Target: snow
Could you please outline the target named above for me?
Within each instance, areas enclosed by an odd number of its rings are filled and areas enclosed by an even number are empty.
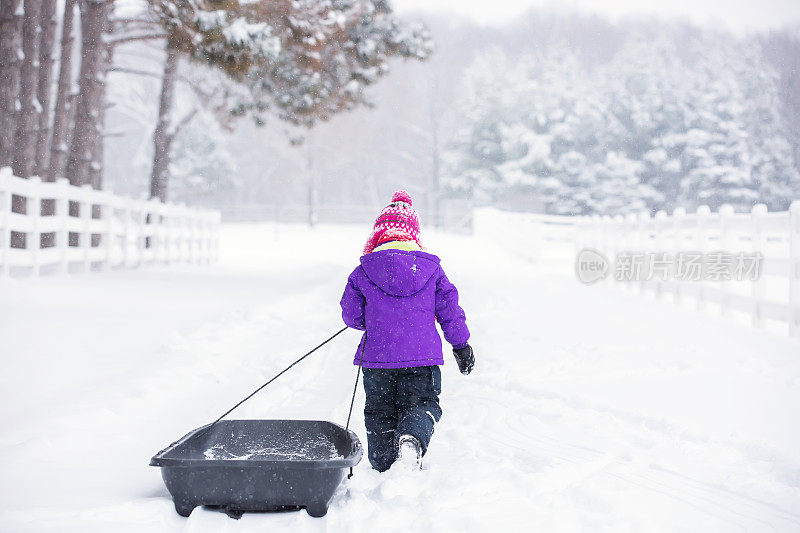
[[[313,519],[303,512],[245,514],[240,521],[198,507],[187,520],[176,515],[157,468],[148,467],[149,457],[193,428],[206,424],[341,326],[338,302],[346,277],[355,265],[367,231],[362,226],[278,226],[267,224],[224,225],[220,263],[210,267],[174,267],[19,280],[0,279],[0,336],[4,339],[0,444],[0,530],[9,531],[354,531],[728,531],[797,531],[800,527],[800,345],[799,341],[612,287],[580,285],[567,265],[530,264],[491,243],[464,236],[423,234],[428,249],[441,256],[450,279],[459,287],[473,337],[477,363],[472,376],[462,376],[449,355],[443,370],[442,416],[421,472],[371,472],[366,457],[338,490],[324,519]],[[351,364],[359,332],[347,331],[234,412],[233,418],[302,418],[345,422],[356,369]],[[363,389],[359,387],[352,427],[364,442]]]
[[[267,57],[275,58],[280,53],[281,47],[280,39],[276,37],[272,36],[272,29],[267,23],[249,23],[243,18],[236,18],[228,25],[223,28],[222,32],[228,42],[241,47],[250,48]]]
[[[220,28],[223,26],[226,21],[226,12],[223,10],[215,10],[213,11],[198,11],[196,14],[196,18],[199,29],[204,32]]]
[[[303,435],[292,435],[284,441],[269,440],[264,442],[249,442],[244,444],[244,449],[240,449],[239,442],[215,444],[203,452],[203,457],[207,460],[237,460],[244,459],[289,461],[294,460],[326,460],[343,458],[336,449],[334,444],[323,435],[318,435],[310,440]]]

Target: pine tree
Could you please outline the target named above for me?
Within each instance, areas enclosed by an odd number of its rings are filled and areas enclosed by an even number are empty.
[[[477,57],[465,73],[462,91],[464,95],[460,106],[463,119],[457,129],[449,150],[445,155],[445,183],[447,188],[458,194],[469,195],[479,202],[492,201],[503,187],[503,179],[497,168],[508,160],[503,147],[502,131],[511,103],[507,84],[512,68],[502,49],[494,48]]]
[[[261,124],[268,109],[275,109],[279,118],[296,125],[312,126],[317,120],[329,120],[334,114],[368,102],[363,89],[388,73],[388,59],[394,56],[424,59],[432,52],[432,43],[424,27],[400,23],[384,0],[355,0],[344,2],[309,0],[282,0],[271,2],[205,1],[189,3],[160,0],[151,3],[152,12],[167,32],[167,63],[162,89],[159,121],[154,138],[156,151],[151,180],[151,195],[165,200],[169,165],[169,151],[175,132],[170,130],[172,99],[171,92],[180,51],[195,60],[222,70],[232,79],[245,85],[250,90],[237,93],[233,113],[238,116],[250,114]]]
[[[780,115],[774,72],[760,60],[760,54],[753,43],[735,43],[727,41],[719,42],[714,52],[704,52],[693,76],[694,81],[690,94],[691,110],[689,127],[683,138],[684,154],[683,203],[690,207],[704,202],[714,209],[727,202],[740,211],[748,211],[755,203],[763,202],[773,209],[785,209],[792,197],[800,192],[800,179],[792,166],[790,145],[786,139],[786,130]]]

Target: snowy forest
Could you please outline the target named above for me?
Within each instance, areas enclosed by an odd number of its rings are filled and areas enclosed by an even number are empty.
[[[448,181],[455,189],[469,191],[478,199],[494,199],[508,195],[523,196],[553,214],[617,214],[708,205],[715,209],[727,202],[739,210],[748,210],[756,203],[765,203],[771,210],[784,210],[798,194],[797,145],[792,146],[786,116],[798,93],[780,93],[778,73],[765,61],[765,47],[773,44],[684,29],[627,35],[605,62],[561,42],[514,57],[497,48],[480,54],[465,73],[466,95],[449,160]]]
[[[614,214],[728,203],[741,212],[760,202],[778,211],[800,195],[800,37],[796,28],[743,35],[684,22],[642,18],[609,21],[599,16],[535,9],[504,27],[481,26],[454,15],[397,16],[385,0],[229,2],[3,0],[2,9],[0,165],[12,164],[15,175],[68,180],[138,197],[146,196],[220,208],[226,216],[265,218],[277,216],[315,220],[317,213],[346,207],[353,212],[402,185],[421,198],[426,212],[435,220],[441,205],[496,205],[513,210],[563,214]]]

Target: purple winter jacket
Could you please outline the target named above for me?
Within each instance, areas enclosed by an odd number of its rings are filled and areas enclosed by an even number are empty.
[[[442,344],[434,322],[439,322],[445,338],[452,346],[463,347],[470,338],[463,309],[458,305],[458,291],[446,276],[436,255],[424,252],[389,249],[371,253],[360,258],[360,265],[350,275],[341,300],[342,316],[347,326],[367,331],[362,366],[369,368],[402,368],[443,364]],[[354,364],[358,365],[361,354],[357,348]]]

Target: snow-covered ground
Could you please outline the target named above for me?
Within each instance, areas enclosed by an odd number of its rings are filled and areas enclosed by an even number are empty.
[[[325,519],[313,519],[304,512],[250,513],[237,522],[221,513],[197,508],[187,520],[176,515],[157,468],[147,466],[151,455],[189,430],[209,422],[280,369],[342,326],[337,304],[347,275],[356,264],[366,228],[345,226],[308,228],[266,225],[225,225],[221,263],[212,267],[175,267],[27,280],[0,280],[0,425],[0,531],[338,531],[800,531],[800,342],[611,287],[583,286],[566,270],[531,265],[486,241],[434,234],[427,241],[461,291],[478,360],[474,374],[461,377],[451,357],[446,357],[442,399],[444,414],[426,458],[426,470],[414,475],[372,473],[365,458],[353,479],[341,485]],[[349,330],[235,412],[234,418],[305,418],[345,422],[355,368],[350,364],[359,333]],[[359,388],[354,428],[363,440],[363,391]]]

